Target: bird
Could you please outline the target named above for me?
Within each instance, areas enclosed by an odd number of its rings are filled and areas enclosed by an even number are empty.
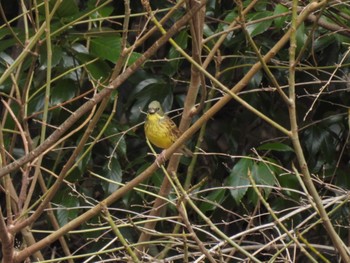
[[[168,149],[182,134],[175,123],[165,114],[161,105],[160,102],[155,100],[151,102],[148,106],[147,114],[144,126],[145,135],[151,143],[159,148],[164,149]],[[188,148],[184,147],[180,150],[186,155],[193,156],[193,154]]]

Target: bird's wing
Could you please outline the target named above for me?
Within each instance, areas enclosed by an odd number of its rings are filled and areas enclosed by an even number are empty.
[[[167,125],[171,126],[169,128],[171,132],[171,136],[173,137],[173,141],[176,141],[181,135],[181,133],[177,126],[172,119],[170,119],[166,114],[164,117],[164,122],[168,124]]]

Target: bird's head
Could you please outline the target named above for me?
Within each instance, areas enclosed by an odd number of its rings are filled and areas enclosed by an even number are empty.
[[[153,114],[157,113],[162,116],[164,115],[164,113],[160,103],[157,101],[152,101],[148,106],[148,112],[149,114]]]

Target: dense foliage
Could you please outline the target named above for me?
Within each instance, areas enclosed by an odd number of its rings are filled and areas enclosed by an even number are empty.
[[[349,168],[349,87],[350,1],[213,1],[114,1],[110,0],[16,1],[1,1],[0,54],[0,87],[1,101],[0,152],[1,158],[0,181],[0,241],[2,262],[21,262],[29,258],[34,262],[236,262],[251,260],[255,262],[335,262],[340,259],[349,263]],[[177,143],[166,151],[164,166],[155,161],[154,150],[144,137],[143,124],[148,103],[158,100],[184,133]],[[195,153],[193,157],[173,154],[183,143]]]

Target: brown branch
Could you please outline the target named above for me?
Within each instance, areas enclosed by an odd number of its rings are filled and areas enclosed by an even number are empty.
[[[7,174],[16,170],[20,167],[36,158],[46,150],[52,146],[69,128],[87,112],[93,108],[96,104],[101,102],[103,98],[107,97],[134,73],[135,70],[137,69],[149,58],[163,45],[167,42],[169,38],[173,36],[191,17],[198,9],[194,8],[190,10],[169,29],[167,35],[163,36],[157,41],[137,60],[120,75],[116,79],[111,82],[109,86],[98,93],[74,112],[69,118],[58,127],[56,131],[51,134],[44,142],[35,149],[30,152],[26,155],[15,161],[3,167],[0,171],[0,178]]]
[[[288,108],[291,128],[291,139],[299,165],[303,175],[304,182],[314,201],[317,208],[317,211],[322,219],[323,225],[332,241],[333,245],[337,248],[343,262],[350,262],[350,252],[335,230],[319,195],[315,186],[312,181],[311,175],[304,154],[299,137],[296,106],[295,83],[296,53],[295,55],[297,44],[296,45],[297,15],[297,5],[298,1],[294,0],[292,8],[292,17],[289,56],[289,95],[289,99],[291,103]]]
[[[196,234],[192,227],[192,226],[188,218],[187,213],[185,209],[185,202],[183,202],[183,198],[178,204],[177,206],[179,214],[180,214],[181,218],[186,226],[186,227],[191,234],[191,236],[197,244],[199,248],[200,251],[206,256],[209,261],[213,263],[217,262],[208,251],[205,247],[203,243]]]
[[[14,247],[13,244],[14,239],[12,235],[9,232],[6,226],[5,220],[2,213],[1,206],[0,209],[0,239],[2,246],[2,253],[3,255],[2,262],[11,263],[13,262]]]
[[[313,14],[309,14],[306,20],[307,20],[314,23],[316,22],[317,24],[318,25],[330,31],[338,33],[345,36],[350,36],[350,29],[345,27],[340,26],[337,24],[332,23],[327,20],[323,18],[318,17],[318,16]],[[291,7],[291,1],[283,1],[279,0],[275,2],[277,2],[289,7]],[[304,8],[305,7],[299,6],[298,7],[298,12],[301,12]]]
[[[202,34],[202,30],[204,22],[205,2],[192,1],[187,1],[187,5],[192,8],[202,8],[192,18],[190,24],[192,39],[192,51],[194,60],[201,65]],[[189,89],[187,93],[184,105],[184,109],[179,127],[180,131],[185,131],[190,125],[191,119],[198,92],[199,86],[201,82],[201,76],[203,76],[202,72],[197,68],[192,65],[191,68],[191,79]],[[171,185],[167,177],[164,177],[161,187],[158,193],[159,197],[154,201],[153,208],[150,213],[150,217],[156,217],[160,215],[165,207],[164,205],[165,201],[163,197],[167,196],[171,189]],[[179,164],[180,158],[179,156],[172,156],[167,167],[168,174],[176,173]],[[148,230],[144,232],[142,232],[137,243],[146,244],[151,237]],[[158,26],[153,15],[151,8],[148,1],[144,1],[145,8],[149,13],[154,23]],[[150,230],[155,228],[157,223],[156,221],[148,221],[143,227]],[[137,251],[143,252],[147,245],[141,245],[137,247]],[[205,86],[201,88],[205,88]]]
[[[59,237],[71,230],[79,226],[90,218],[100,213],[102,206],[97,205],[80,216],[74,219],[54,233],[53,233],[29,247],[19,253],[16,258],[16,262],[20,262],[34,252],[46,246],[54,241]],[[153,52],[159,48],[160,44],[164,44],[168,40],[171,35],[167,35],[162,37],[146,53],[115,80],[108,88],[103,90],[90,101],[84,104],[75,114],[82,115],[105,97],[109,95],[112,90],[116,88],[140,66]],[[165,159],[167,159],[205,123],[221,109],[225,105],[231,100],[231,95],[226,95],[215,104],[188,129],[184,133],[165,153]],[[151,174],[159,167],[154,163],[126,185],[120,188],[109,196],[104,201],[107,206],[124,196],[124,194],[132,189],[140,183],[151,176]],[[262,67],[259,62],[254,65],[244,77],[232,88],[232,92],[237,92],[243,89],[251,77]],[[289,41],[290,31],[288,31],[272,49],[264,56],[264,61],[268,61]],[[318,9],[323,2],[312,2],[305,10],[305,12],[298,19],[299,25],[306,17],[306,15]],[[0,170],[0,177],[20,167],[20,163],[13,163]],[[66,131],[61,129],[67,129],[71,126],[65,122],[63,126],[52,135],[58,136],[56,140]],[[178,21],[184,25],[193,14],[188,13]],[[48,149],[52,143],[47,140],[43,143],[47,146],[39,146],[42,150]],[[176,24],[176,27],[172,26],[173,34],[177,31],[180,24]],[[19,159],[23,165],[25,158],[35,158],[32,155]],[[67,121],[72,122],[76,116],[72,116]]]
[[[49,148],[61,137],[70,126],[95,105],[110,95],[112,91],[118,87],[139,67],[163,45],[173,35],[189,20],[194,13],[198,11],[198,8],[194,8],[190,10],[169,29],[167,34],[154,43],[135,63],[128,68],[120,75],[106,88],[96,95],[82,106],[73,114],[51,135],[44,142],[44,143],[27,155],[12,163],[6,166],[0,170],[0,176],[4,176],[6,174],[19,168],[19,167],[27,162],[32,160]],[[71,229],[78,227],[81,223],[86,221],[100,212],[102,208],[99,204],[66,225],[54,233],[41,240],[22,251],[17,254],[15,262],[20,262],[37,251],[51,243]],[[122,189],[122,191],[117,191],[104,200],[107,205],[108,205],[121,197],[128,191],[150,176],[158,167],[155,163],[143,172],[143,175],[136,178]],[[10,229],[11,233],[17,232],[22,226],[27,225],[26,219],[20,223]]]

